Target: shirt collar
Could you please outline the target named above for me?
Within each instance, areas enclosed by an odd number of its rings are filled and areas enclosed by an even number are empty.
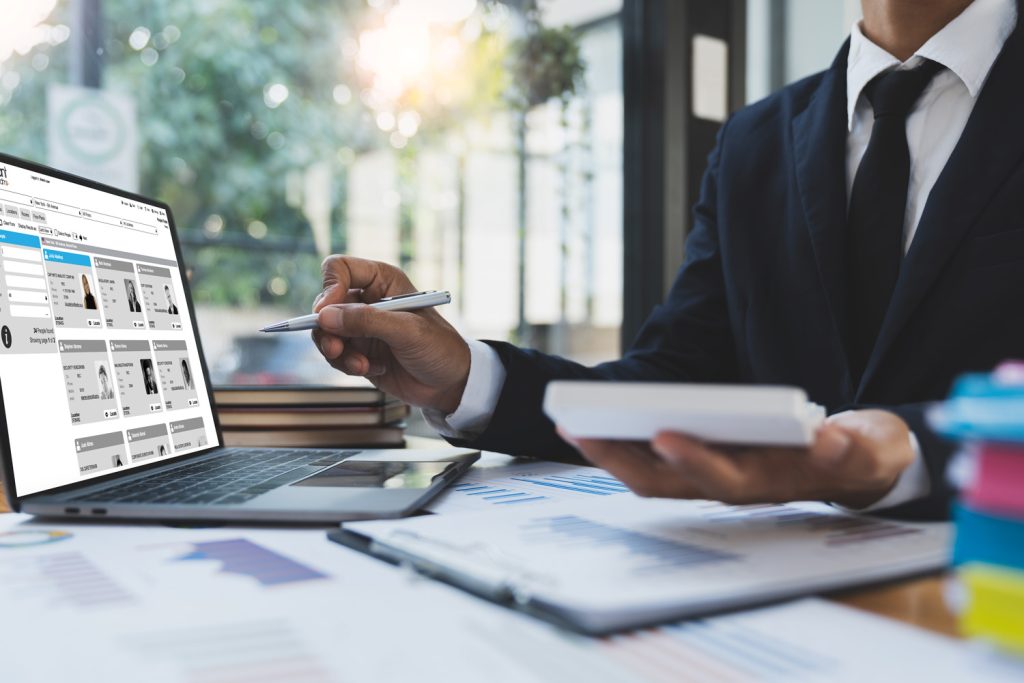
[[[867,84],[879,74],[894,67],[913,68],[925,57],[947,68],[962,81],[972,98],[977,97],[992,66],[1017,22],[1017,0],[974,0],[964,11],[933,36],[904,63],[868,39],[863,33],[858,22],[852,27],[847,70],[847,99],[848,129],[852,131],[855,109],[861,93]]]

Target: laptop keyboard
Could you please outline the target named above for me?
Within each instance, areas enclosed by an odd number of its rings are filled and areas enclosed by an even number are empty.
[[[210,504],[217,505],[240,504],[278,487],[292,483],[295,479],[294,470],[310,466],[331,466],[361,451],[316,450],[252,449],[230,448],[220,456],[167,471],[158,471],[148,476],[76,498],[71,501],[173,504]]]

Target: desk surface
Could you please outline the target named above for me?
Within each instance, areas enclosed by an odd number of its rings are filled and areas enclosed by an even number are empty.
[[[944,575],[933,575],[924,577],[896,582],[879,587],[847,591],[829,597],[836,602],[901,621],[943,634],[958,636],[956,620],[945,604],[943,596]],[[0,512],[9,512],[3,492],[0,484]]]

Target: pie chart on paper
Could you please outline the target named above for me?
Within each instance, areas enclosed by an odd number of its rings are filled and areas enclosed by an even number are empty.
[[[16,530],[14,531],[0,532],[0,549],[14,548],[44,545],[69,539],[73,536],[70,532],[55,530]]]

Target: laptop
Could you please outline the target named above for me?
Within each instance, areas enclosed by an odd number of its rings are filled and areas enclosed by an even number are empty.
[[[330,523],[354,519],[399,517],[417,510],[470,467],[480,454],[471,450],[225,448],[172,215],[167,205],[0,153],[0,463],[6,493],[12,510],[53,517]]]

